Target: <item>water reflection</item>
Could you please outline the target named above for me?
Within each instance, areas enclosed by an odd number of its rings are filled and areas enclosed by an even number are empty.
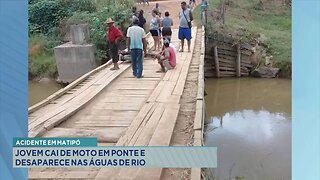
[[[219,80],[211,80],[206,82],[206,90],[208,94],[206,98],[206,105],[209,125],[208,123],[206,127],[205,144],[218,147],[218,168],[211,170],[213,172],[215,179],[220,180],[237,178],[266,180],[273,179],[291,179],[291,81],[274,79],[270,80],[260,79],[221,79]]]
[[[40,82],[30,81],[28,83],[28,105],[29,107],[41,101],[55,92],[62,88],[62,86],[58,84],[53,80],[47,80],[47,81],[39,83]]]
[[[265,110],[271,112],[277,112],[286,113],[289,117],[291,114],[291,81],[284,79],[262,79],[244,78],[238,79],[232,78],[234,79],[210,79],[206,81],[205,87],[208,94],[205,98],[206,101],[207,113],[208,116],[221,116],[228,112],[233,112],[245,109],[250,109],[258,111]]]

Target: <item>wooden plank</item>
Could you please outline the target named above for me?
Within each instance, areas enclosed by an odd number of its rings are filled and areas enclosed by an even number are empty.
[[[164,104],[160,103],[159,104],[156,108],[154,112],[143,129],[135,144],[135,146],[144,146],[148,145],[151,138],[156,128],[163,113],[165,109]]]
[[[28,179],[53,179],[70,179],[68,178],[77,179],[91,179],[95,177],[99,170],[99,168],[74,168],[70,169],[60,168],[33,168],[28,170]]]
[[[236,57],[237,56],[237,52],[235,51],[231,51],[219,49],[217,49],[218,53],[221,54],[233,57]]]
[[[174,72],[173,70],[170,70],[166,72],[162,80],[164,81],[168,81]]]
[[[178,104],[171,104],[167,106],[166,106],[162,116],[156,128],[148,145],[151,146],[169,146],[173,132],[177,119],[180,107],[180,105]]]
[[[146,103],[141,109],[136,117],[135,117],[130,125],[126,131],[126,133],[121,137],[117,143],[117,146],[121,146],[126,145],[134,135],[137,130],[148,114],[152,114],[154,109],[151,108],[156,104],[152,103]]]
[[[116,143],[110,143],[102,142],[98,142],[97,146],[102,146],[104,147],[109,146],[115,146]]]
[[[188,56],[184,65],[183,66],[182,70],[175,88],[173,94],[175,95],[182,96],[182,95],[184,88],[188,73],[188,72],[191,62],[192,57],[190,56]],[[194,43],[191,43],[191,48],[194,49]]]
[[[238,43],[237,48],[237,52],[236,67],[236,71],[237,77],[241,77],[241,53],[240,46]]]
[[[216,77],[219,78],[220,77],[219,66],[219,62],[218,55],[217,46],[215,46],[214,49],[214,55],[215,65]]]
[[[232,75],[236,76],[236,72],[234,71],[221,71],[221,75]],[[241,75],[248,75],[248,73],[242,72],[241,71]]]
[[[156,102],[166,102],[172,94],[176,84],[176,82],[166,81],[164,87],[165,87],[161,92],[157,99],[156,98]]]
[[[220,67],[218,68],[223,69],[222,67],[230,68],[234,70],[235,70],[235,64],[231,64],[222,62],[219,63]]]
[[[236,59],[234,58],[227,59],[224,57],[219,57],[219,63],[223,62],[221,63],[231,64],[235,66],[236,64]],[[250,65],[252,64],[248,63],[241,58],[241,66],[252,66]]]
[[[186,64],[183,68],[178,80],[178,82],[177,82],[174,90],[173,93],[175,95],[181,96],[183,92],[185,84],[187,77],[188,71],[188,67]]]
[[[132,111],[136,111],[140,110],[140,108],[144,102],[138,103],[137,104],[133,103],[122,103],[124,104],[118,103],[110,103],[106,102],[108,103],[103,103],[104,106],[96,107],[93,108],[94,111],[96,109],[101,110],[119,110],[117,109]]]
[[[55,168],[30,168],[28,171],[28,179],[30,180],[39,179],[44,177],[49,178],[56,178],[60,175],[58,174],[61,173],[61,169]]]
[[[202,54],[200,57],[199,71],[198,76],[198,86],[197,95],[196,99],[199,100],[203,99],[204,97],[204,64],[203,66],[204,61],[204,57]]]
[[[49,116],[48,118],[40,120],[45,123],[43,125],[45,129],[49,130],[55,126],[68,118],[74,114],[78,111],[85,105],[91,101],[93,97],[95,97],[103,88],[109,84],[114,80],[124,71],[130,66],[128,65],[124,65],[124,67],[123,67],[106,80],[104,79],[98,81],[99,84],[101,82],[99,81],[104,81],[104,84],[95,88],[94,90],[90,90],[88,94],[82,94],[76,97],[71,101],[74,103],[70,103],[67,107],[63,108],[64,110],[60,113],[57,115],[53,116]],[[41,135],[41,133],[39,132],[32,132],[32,135],[34,135],[37,137]],[[89,89],[94,87],[91,86]],[[36,128],[35,131],[37,131]]]
[[[220,72],[227,71],[236,71],[236,68],[235,67],[229,68],[231,67],[219,67]]]
[[[108,103],[120,103],[137,102],[143,102],[145,101],[145,97],[138,96],[134,97],[136,96],[129,97],[125,96],[110,96],[109,94],[105,94],[107,95],[101,96],[103,98],[103,102]]]
[[[160,82],[150,96],[147,101],[148,102],[155,102],[158,97],[160,94],[162,90],[165,86],[165,82],[164,81],[160,81]]]
[[[218,50],[218,57],[221,58],[232,60],[235,60],[237,56],[238,55],[229,56],[231,55],[220,53]],[[243,61],[243,62],[247,63],[251,63],[250,57],[248,56],[246,56],[242,55],[241,58]]]
[[[137,86],[137,84],[132,85],[134,84],[130,85],[119,85],[114,89],[123,90],[134,90],[139,89],[137,90],[144,89],[150,90],[154,89],[154,86],[146,85],[140,84],[142,85]]]
[[[137,116],[129,127],[125,134],[119,140],[116,145],[118,146],[129,145],[131,144],[128,144],[132,141],[132,137],[134,137],[137,133],[138,128],[142,125],[142,123],[147,121],[149,120],[151,115],[158,116],[153,114],[157,112],[153,112],[158,106],[158,104],[152,103],[147,103],[141,110]],[[115,169],[100,169],[100,170],[95,178],[96,179],[100,180],[101,179],[119,179],[120,174],[123,178],[126,175],[131,175],[128,177],[135,177],[136,173],[135,169],[131,169],[129,172],[130,169],[126,169],[119,168]],[[140,133],[136,136],[139,137]]]
[[[122,95],[136,96],[136,97],[138,96],[143,97],[149,94],[150,92],[151,91],[147,89],[133,90],[124,90],[120,89],[115,92],[108,93],[109,96],[124,96]]]
[[[174,73],[173,74],[170,78],[169,81],[173,82],[177,82],[179,77],[180,77],[180,76],[182,72],[182,67],[185,65],[186,61],[184,61],[183,64],[180,65],[180,63],[176,68],[175,70],[174,68]]]
[[[193,146],[202,146],[203,142],[202,144],[203,140],[203,134],[202,129],[195,129],[194,132],[194,138],[193,136],[194,141]]]
[[[197,130],[202,129],[202,124],[203,116],[202,112],[203,106],[203,100],[197,100],[196,105],[196,112],[194,120],[194,130]]]
[[[117,142],[120,137],[122,133],[126,128],[122,127],[115,127],[111,128],[98,128],[100,129],[92,128],[93,129],[88,128],[84,129],[74,128],[54,128],[47,132],[43,137],[97,137],[99,142],[113,142],[113,143]]]
[[[68,105],[65,106],[65,102],[66,103],[73,100],[73,99],[83,95],[83,93],[90,92],[96,87],[91,87],[93,84],[100,80],[100,78],[105,77],[107,78],[111,76],[115,72],[107,71],[106,72],[99,75],[96,79],[91,81],[91,82],[86,84],[83,88],[75,93],[74,93],[63,101],[61,102],[59,102],[59,107],[52,110],[48,113],[46,113],[42,115],[37,116],[29,125],[28,123],[28,130],[31,130],[35,126],[45,121],[49,118],[53,117],[57,114],[60,114]]]
[[[235,61],[236,57],[235,56],[231,56],[223,54],[220,54],[218,51],[218,55],[219,59],[222,58],[223,59]]]
[[[232,54],[237,53],[237,46],[233,46],[219,45],[218,47],[218,51],[220,51],[228,54],[228,53]],[[241,49],[241,54],[248,56],[249,56],[253,53],[252,52],[251,50]]]
[[[86,116],[85,115],[80,117],[81,118],[77,118],[80,119],[75,123],[80,122],[96,122],[113,121],[124,121],[124,122],[128,121],[132,122],[131,121],[130,117],[134,116],[138,113],[136,113],[129,115],[128,115],[124,112],[123,111],[122,116],[113,116],[103,115],[93,116],[94,115]]]
[[[100,118],[98,117],[102,116],[100,117],[109,116],[124,117],[135,117],[138,113],[138,111],[124,111],[120,109],[116,110],[103,110],[105,111],[97,110],[92,110],[90,107],[90,110],[84,112],[78,113],[80,114],[76,114],[72,117],[79,119],[90,119],[95,117]]]
[[[160,120],[149,143],[149,146],[169,146],[173,132],[174,128],[178,115],[180,107],[180,105],[178,104],[172,104],[166,107]],[[151,168],[147,169],[143,168],[144,169],[141,168],[137,169],[130,169],[133,171],[128,171],[128,169],[122,169],[119,174],[118,178],[121,179],[160,179],[162,171],[162,168]]]
[[[221,49],[223,50],[236,51],[236,49],[233,45],[227,44],[222,44],[217,46],[218,50]]]
[[[134,169],[130,168],[132,169],[121,169],[121,171],[119,173],[119,179],[124,180],[160,180],[162,172],[162,168],[138,168]]]
[[[48,104],[52,101],[58,98],[66,92],[75,87],[83,81],[95,73],[105,68],[111,64],[112,64],[112,60],[109,60],[108,62],[103,65],[100,66],[87,73],[83,75],[79,78],[73,82],[69,84],[69,85],[62,89],[61,89],[48,97],[42,101],[28,108],[28,114],[32,113],[35,111]]]
[[[201,180],[201,168],[191,168],[191,171],[190,180]]]

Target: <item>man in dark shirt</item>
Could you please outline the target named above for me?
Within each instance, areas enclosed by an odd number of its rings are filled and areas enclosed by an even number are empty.
[[[144,14],[143,10],[140,10],[138,16],[139,22],[139,26],[145,30],[146,19],[145,18],[143,14]]]
[[[110,18],[108,18],[105,23],[106,23],[108,27],[107,38],[107,39],[111,53],[112,59],[114,65],[115,66],[111,68],[111,70],[115,70],[119,69],[118,62],[119,58],[118,53],[118,43],[119,39],[123,38],[123,34],[118,28],[114,26],[114,21]]]

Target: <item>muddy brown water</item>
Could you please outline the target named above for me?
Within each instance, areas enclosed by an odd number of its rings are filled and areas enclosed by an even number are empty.
[[[257,79],[248,78],[244,79],[208,79],[205,83],[205,89],[208,94],[205,98],[207,120],[205,136],[205,146],[214,146],[218,148],[218,167],[207,172],[211,179],[221,180],[230,179],[261,180],[279,179],[284,180],[291,179],[291,81],[283,79]]]
[[[40,82],[32,81],[28,81],[28,107],[30,107],[35,104],[43,100],[55,92],[62,88],[62,87],[53,80],[48,79]]]

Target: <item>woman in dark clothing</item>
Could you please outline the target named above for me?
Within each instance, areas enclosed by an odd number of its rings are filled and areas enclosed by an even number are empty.
[[[143,10],[140,10],[138,16],[139,22],[139,26],[145,30],[146,19],[145,18],[143,15],[144,11],[143,13]]]

